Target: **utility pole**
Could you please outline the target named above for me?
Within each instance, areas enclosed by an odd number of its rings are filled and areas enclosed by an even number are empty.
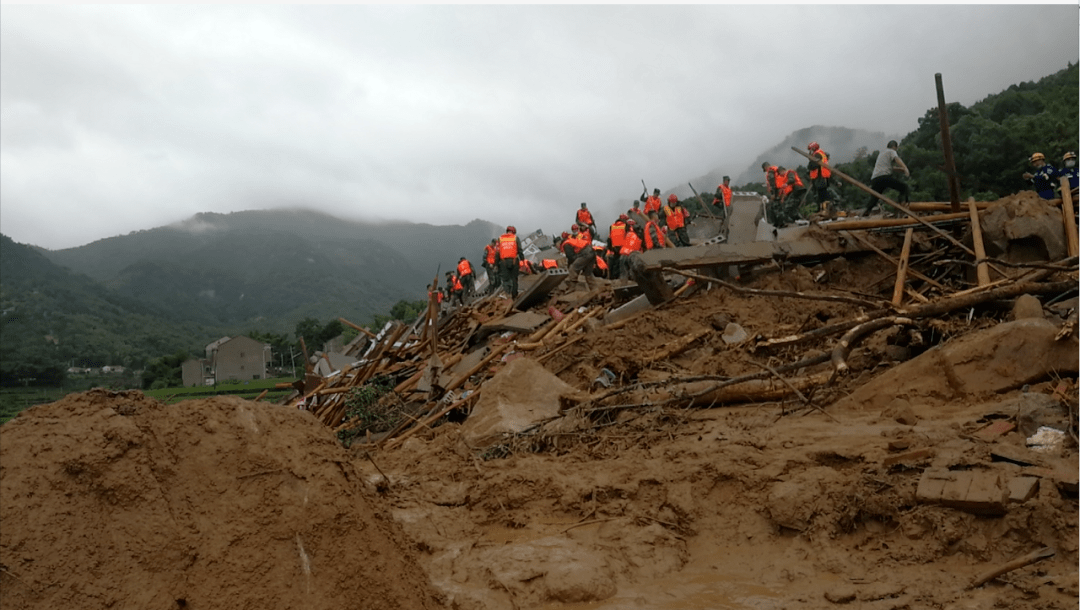
[[[945,101],[941,74],[936,72],[935,76],[942,143],[945,161],[945,172],[947,176],[950,195],[951,211],[955,213],[960,211],[960,200],[958,179],[953,156],[947,111]]]

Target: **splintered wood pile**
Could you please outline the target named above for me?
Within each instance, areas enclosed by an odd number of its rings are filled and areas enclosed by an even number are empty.
[[[996,257],[987,256],[983,232],[1003,234],[986,220],[997,205],[1020,207],[1031,203],[1019,195],[990,206],[969,202],[963,215],[919,215],[887,200],[911,220],[884,219],[814,224],[806,231],[856,243],[863,254],[886,260],[890,270],[876,278],[860,278],[858,285],[829,287],[827,277],[819,289],[800,291],[750,288],[753,278],[838,256],[832,252],[777,257],[749,268],[705,252],[697,261],[682,251],[675,264],[634,264],[640,274],[652,274],[651,283],[681,281],[683,286],[667,286],[668,299],[658,305],[645,305],[627,317],[626,310],[611,314],[621,303],[609,283],[596,290],[546,298],[528,312],[513,311],[513,301],[498,293],[441,314],[436,303],[411,327],[396,321],[378,334],[360,335],[346,350],[358,360],[324,377],[310,370],[292,400],[338,432],[367,435],[358,441],[392,447],[454,413],[468,414],[489,380],[504,362],[527,355],[559,374],[586,358],[596,338],[613,333],[642,314],[700,296],[707,288],[790,301],[833,301],[859,313],[829,320],[826,325],[792,334],[763,333],[734,347],[754,372],[734,376],[674,374],[663,380],[622,380],[595,392],[580,407],[586,413],[647,406],[706,407],[798,397],[808,408],[823,409],[813,402],[813,390],[834,385],[849,372],[848,357],[855,346],[875,333],[898,327],[923,330],[949,316],[1023,295],[1039,295],[1047,306],[1077,293],[1077,256],[1061,247],[1062,254],[1037,260],[1007,251]],[[377,402],[399,416],[392,425],[376,429],[349,408],[349,396],[376,381],[385,388]],[[640,365],[651,366],[710,340],[721,329],[699,326],[671,338]],[[1062,331],[1064,337],[1075,334],[1075,314]],[[1066,222],[1055,230],[1077,231]],[[742,279],[729,279],[736,266]],[[939,226],[944,216],[950,225]]]

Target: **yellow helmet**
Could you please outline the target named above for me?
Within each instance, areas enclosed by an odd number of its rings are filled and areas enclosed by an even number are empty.
[[[1029,162],[1041,161],[1045,161],[1045,156],[1040,152],[1036,152],[1031,155]]]
[[[1066,152],[1064,156],[1063,157],[1063,161],[1066,161],[1070,159],[1076,159],[1077,157],[1076,153],[1071,151],[1070,152]]]

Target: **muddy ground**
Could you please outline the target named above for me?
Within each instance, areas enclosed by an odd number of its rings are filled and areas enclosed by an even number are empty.
[[[828,350],[831,343],[800,345],[771,355],[753,352],[754,336],[778,337],[853,317],[856,305],[741,295],[713,288],[656,308],[615,330],[585,327],[588,336],[542,364],[511,352],[483,396],[528,410],[553,407],[565,415],[523,435],[481,437],[474,419],[440,425],[387,450],[340,446],[333,433],[304,411],[225,397],[165,406],[139,394],[92,391],[28,410],[0,429],[0,600],[4,608],[545,608],[888,609],[1077,608],[1078,596],[1077,446],[1074,438],[1036,450],[1026,442],[1041,424],[1065,430],[1075,423],[1078,348],[1075,333],[1058,338],[1070,304],[1017,315],[1003,302],[874,334],[850,354],[850,373],[799,398],[686,408],[648,405],[673,394],[662,385],[627,395],[622,408],[582,413],[602,368],[613,372],[616,385],[694,375],[738,375]],[[1019,477],[1036,478],[1037,489],[993,515],[919,499],[918,484],[931,471],[993,475],[1004,488]],[[860,290],[891,269],[876,258],[858,257],[811,268],[789,265],[743,278],[748,286],[789,290]],[[1053,547],[1053,557],[1005,573],[977,588],[968,588],[975,577],[1041,547]],[[711,332],[673,359],[651,360],[665,345],[703,328]],[[743,327],[748,339],[729,344],[722,335],[731,322]],[[830,368],[826,363],[787,375],[807,377]],[[984,429],[1001,421],[1017,427],[999,435]]]

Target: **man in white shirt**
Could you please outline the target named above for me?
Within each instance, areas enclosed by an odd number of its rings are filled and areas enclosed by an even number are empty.
[[[899,170],[910,178],[910,171],[897,154],[898,143],[893,139],[887,144],[887,148],[878,155],[872,175],[870,188],[878,193],[883,193],[888,188],[896,189],[899,193],[898,203],[909,203],[910,188],[906,183],[894,177],[893,172]],[[871,194],[869,204],[861,215],[866,216],[879,204],[879,199]]]

